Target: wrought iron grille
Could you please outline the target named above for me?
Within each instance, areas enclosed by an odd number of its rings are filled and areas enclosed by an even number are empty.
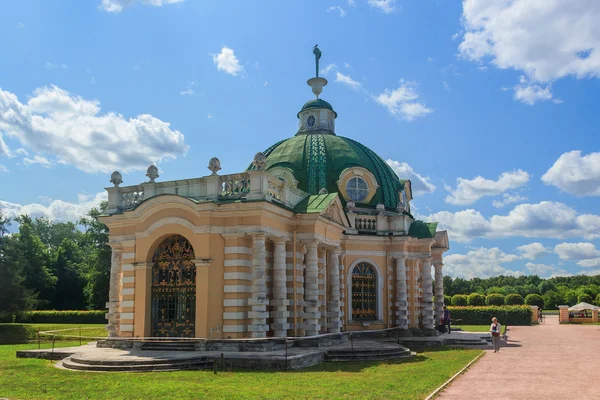
[[[195,257],[193,249],[189,241],[180,235],[171,235],[160,244],[153,257],[152,282],[151,290],[152,300],[152,336],[159,337],[194,337],[195,331],[196,276],[196,268],[193,261]]]
[[[377,320],[377,286],[376,273],[371,265],[363,262],[355,266],[352,273],[352,320]]]

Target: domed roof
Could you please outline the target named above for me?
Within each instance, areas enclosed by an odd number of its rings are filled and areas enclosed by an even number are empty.
[[[298,135],[274,144],[264,152],[267,163],[266,170],[278,167],[290,168],[298,182],[298,188],[312,194],[318,194],[322,188],[326,188],[329,193],[339,192],[337,182],[341,174],[345,169],[353,167],[363,167],[374,175],[379,186],[375,194],[368,204],[373,207],[382,202],[389,209],[395,209],[399,200],[399,192],[404,188],[398,177],[385,161],[369,148],[354,140],[332,134],[312,133],[314,134]]]
[[[306,110],[309,109],[321,109],[323,108],[331,110],[335,115],[336,119],[337,118],[337,114],[333,109],[332,105],[326,101],[318,98],[309,101],[305,103],[300,111],[297,115],[298,116],[301,112]]]

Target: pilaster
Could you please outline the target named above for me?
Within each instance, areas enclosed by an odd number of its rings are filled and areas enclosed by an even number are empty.
[[[328,320],[327,329],[328,333],[339,333],[341,330],[341,309],[342,303],[340,299],[340,270],[339,265],[340,251],[338,248],[333,250],[329,250],[327,259],[328,263],[327,267],[328,273],[328,291],[329,297],[327,305],[327,314]]]
[[[266,337],[266,333],[269,329],[266,319],[268,318],[268,313],[266,308],[269,303],[267,296],[266,279],[266,234],[251,234],[253,245],[252,276],[252,294],[248,304],[252,307],[248,315],[250,322],[248,330],[253,338],[262,338]]]

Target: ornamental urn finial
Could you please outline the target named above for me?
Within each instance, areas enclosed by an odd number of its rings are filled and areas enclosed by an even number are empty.
[[[328,194],[328,192],[326,188],[324,187],[322,188],[321,188],[318,194],[322,195],[323,194]]]
[[[120,184],[124,182],[123,181],[121,173],[119,171],[115,171],[111,174],[111,178],[110,182],[114,184],[115,187],[119,187]]]
[[[156,180],[159,176],[158,169],[155,165],[150,165],[147,170],[146,176],[150,179],[149,182],[150,183],[155,183],[155,178]]]
[[[258,170],[263,170],[266,165],[266,157],[263,152],[258,152],[254,157],[253,166]]]
[[[208,168],[211,172],[212,177],[213,176],[218,174],[217,173],[220,169],[221,171],[221,165],[220,160],[216,157],[214,157],[209,160]]]
[[[348,201],[346,205],[348,211],[350,212],[354,212],[356,210],[356,206],[354,201]]]
[[[406,211],[406,209],[403,203],[402,202],[398,202],[396,209],[396,210],[398,213],[402,213]]]
[[[376,210],[379,215],[382,215],[385,210],[385,205],[382,203],[378,203],[376,207]]]

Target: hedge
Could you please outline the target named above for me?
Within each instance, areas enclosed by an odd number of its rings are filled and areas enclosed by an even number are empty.
[[[525,298],[525,304],[532,306],[537,306],[542,309],[544,308],[544,302],[543,297],[537,294],[528,294]]]
[[[523,297],[519,294],[508,294],[505,298],[505,304],[508,305],[523,305],[524,301]]]
[[[60,323],[97,324],[106,323],[105,317],[106,311],[104,310],[82,311],[84,310],[40,310],[38,311],[27,311],[16,316],[15,322],[22,323]]]
[[[500,306],[504,305],[504,296],[501,294],[497,294],[493,293],[486,296],[485,303],[488,306]]]
[[[486,306],[474,307],[470,306],[462,307],[455,307],[447,307],[450,311],[452,320],[462,320],[457,324],[472,325],[482,325],[491,324],[492,317],[497,317],[499,321],[502,325],[531,325],[532,313],[531,307],[527,306]]]
[[[466,295],[462,295],[458,294],[453,296],[452,297],[451,302],[452,306],[466,306],[468,301],[468,296]]]
[[[478,293],[471,293],[468,297],[468,305],[471,306],[484,306],[485,304],[485,296],[482,295]]]
[[[444,305],[447,306],[451,305],[452,303],[451,296],[444,295]]]

